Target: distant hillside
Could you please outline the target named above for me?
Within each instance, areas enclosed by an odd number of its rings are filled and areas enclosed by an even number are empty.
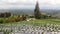
[[[59,12],[56,14],[51,16],[58,18],[60,18],[60,12]]]
[[[34,15],[34,9],[3,9],[5,10],[1,9],[0,12],[0,13],[3,12],[10,12],[15,15],[22,15],[23,14]],[[60,16],[60,10],[56,10],[46,9],[41,9],[40,11],[41,13],[45,13],[53,16],[58,15],[56,16],[60,17],[59,14]]]

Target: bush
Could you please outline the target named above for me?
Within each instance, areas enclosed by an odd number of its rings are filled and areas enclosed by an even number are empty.
[[[49,17],[45,15],[44,14],[44,19]]]
[[[34,18],[34,16],[29,16],[30,18]]]
[[[0,19],[0,23],[3,23],[4,21],[4,19]]]
[[[15,17],[5,18],[4,22],[7,23],[12,22],[16,22],[24,20],[21,18],[23,17],[17,16],[19,17]]]
[[[16,18],[15,19],[16,22],[24,20],[23,19],[23,18],[19,16]]]
[[[45,19],[49,17],[47,15],[43,15],[42,14],[41,18]]]
[[[26,16],[24,15],[22,15],[22,19],[25,20],[26,20]]]
[[[6,18],[4,22],[7,23],[11,22],[15,22],[15,19],[13,18]]]
[[[5,18],[4,22],[7,23],[9,22],[9,18]]]

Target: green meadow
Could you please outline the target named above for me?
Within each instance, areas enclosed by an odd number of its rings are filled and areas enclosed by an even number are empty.
[[[35,25],[33,26],[37,25],[35,26],[46,25],[50,25],[48,24],[52,25],[50,24],[56,25],[60,25],[60,19],[36,19],[36,20],[24,21],[16,22],[4,23],[1,25],[10,25],[8,24],[12,25],[10,24],[19,25],[25,25],[23,24],[28,25]]]

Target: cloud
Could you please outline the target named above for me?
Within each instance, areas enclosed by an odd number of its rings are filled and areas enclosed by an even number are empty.
[[[0,0],[0,4],[35,4],[37,0]],[[39,0],[37,1],[41,4],[49,4],[53,5],[60,4],[60,0]]]
[[[15,8],[19,7],[17,8],[24,7],[28,7],[32,6],[30,7],[35,6],[37,0],[0,0],[0,8],[10,8],[15,7]],[[60,0],[38,0],[40,6],[42,7],[49,6],[47,7],[56,6],[58,5],[59,7],[60,3]]]

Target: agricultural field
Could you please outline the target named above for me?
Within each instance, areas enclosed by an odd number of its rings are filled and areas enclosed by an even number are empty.
[[[0,24],[0,32],[3,32],[5,34],[60,34],[60,19],[37,19],[39,20],[35,19],[29,19],[31,20],[17,22],[13,22]]]
[[[56,25],[60,25],[60,19],[30,19],[30,20],[17,22],[5,23],[2,24],[6,25],[4,24],[8,25],[9,24],[14,24],[19,25],[17,24],[21,25],[25,25],[23,24],[28,25],[37,25],[35,26],[46,25],[51,24]]]

